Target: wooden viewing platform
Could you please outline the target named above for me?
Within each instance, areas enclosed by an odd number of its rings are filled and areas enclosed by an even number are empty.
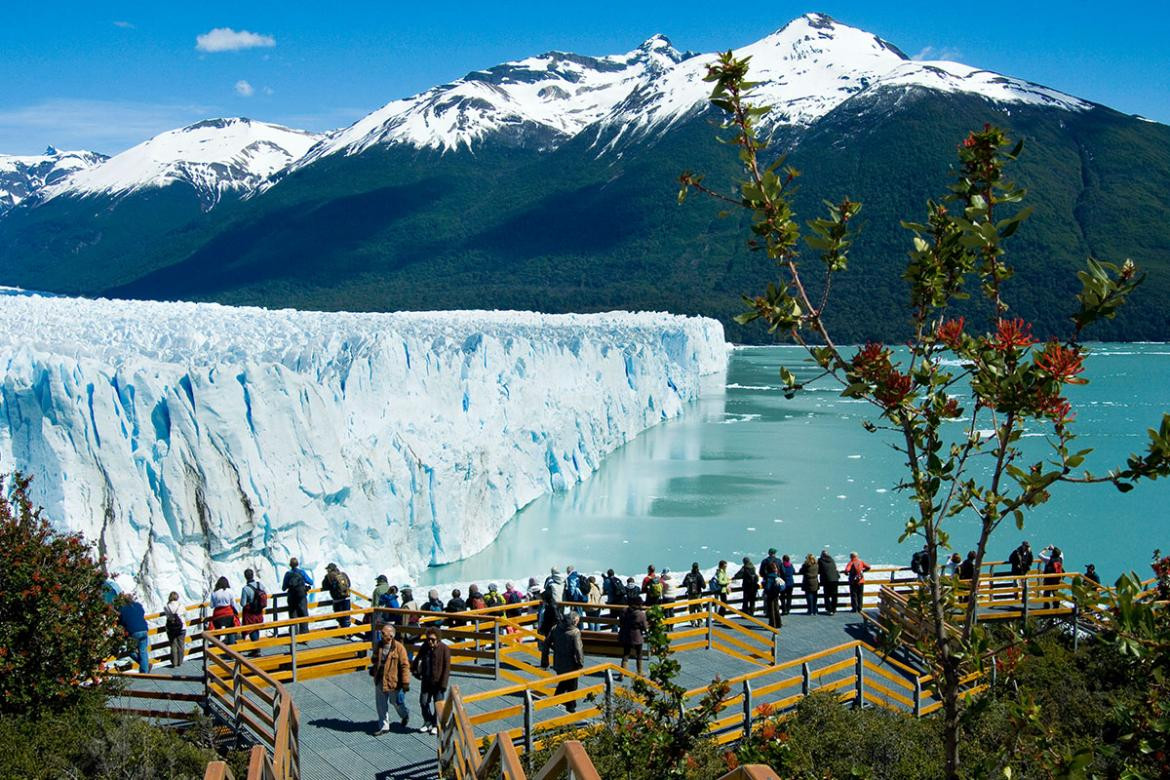
[[[586,632],[586,667],[571,675],[557,676],[541,668],[534,602],[459,613],[466,626],[446,626],[450,614],[365,607],[334,614],[328,600],[317,602],[310,617],[264,623],[258,642],[241,638],[255,626],[202,631],[198,619],[191,620],[190,659],[178,669],[163,668],[152,675],[124,674],[124,694],[111,701],[113,707],[157,719],[182,721],[198,706],[227,728],[242,745],[254,745],[248,778],[428,778],[438,776],[439,760],[456,777],[478,777],[487,757],[501,768],[565,727],[604,725],[631,695],[632,668],[622,677],[604,639],[612,634]],[[910,647],[888,656],[875,645],[878,633],[896,626],[904,639],[914,634],[916,613],[907,606],[917,584],[906,570],[871,571],[862,614],[788,615],[779,631],[735,608],[709,596],[665,605],[667,626],[689,702],[697,702],[715,676],[731,683],[730,697],[711,731],[720,744],[732,744],[751,731],[755,709],[765,703],[782,713],[814,691],[835,692],[841,701],[925,716],[941,707],[930,675]],[[338,616],[367,621],[376,613],[419,622],[398,627],[399,637],[412,646],[428,626],[441,625],[440,636],[452,649],[453,671],[449,695],[441,710],[439,737],[415,731],[421,723],[416,688],[408,694],[411,726],[376,738],[373,686],[367,671],[371,646],[369,625],[337,626]],[[977,595],[979,620],[1049,616],[1091,630],[1093,617],[1078,606],[1079,574],[990,579]],[[578,691],[554,696],[555,683],[570,676],[580,678]],[[975,673],[965,680],[965,696],[985,689],[988,683]],[[209,766],[207,778],[227,777],[227,767],[218,761]],[[607,607],[597,621],[604,632],[614,620]],[[580,760],[575,750],[567,748],[557,761]],[[569,715],[563,705],[576,700],[579,711]],[[368,597],[351,590],[352,601],[369,603]],[[165,652],[165,642],[154,645],[156,655]]]

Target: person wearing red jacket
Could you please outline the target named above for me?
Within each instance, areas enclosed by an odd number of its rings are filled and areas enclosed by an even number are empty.
[[[864,573],[872,568],[860,558],[856,552],[851,552],[849,561],[846,565],[844,570],[847,576],[850,594],[851,610],[855,613],[861,613],[862,607],[864,580]]]

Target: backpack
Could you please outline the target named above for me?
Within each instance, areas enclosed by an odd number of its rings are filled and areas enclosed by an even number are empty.
[[[398,609],[400,606],[397,595],[389,592],[380,595],[378,607]]]
[[[611,598],[614,604],[619,604],[626,603],[626,591],[625,586],[620,578],[615,575],[609,579],[609,585]]]
[[[288,601],[298,603],[304,602],[307,596],[306,582],[299,569],[291,569],[288,578],[287,590]]]
[[[343,572],[337,571],[332,580],[332,585],[330,589],[331,597],[336,600],[348,598],[350,594],[350,582],[348,576]]]
[[[517,604],[524,600],[521,593],[517,591],[507,591],[504,597],[505,604]]]
[[[661,581],[655,581],[648,586],[648,595],[655,600],[661,599],[663,594],[663,587]]]
[[[704,587],[703,578],[701,574],[690,572],[684,580],[684,587],[688,596],[695,597],[701,595]]]
[[[169,637],[173,637],[181,635],[185,632],[185,625],[182,618],[177,614],[167,610],[165,628]]]
[[[253,598],[244,610],[250,613],[262,613],[268,608],[268,595],[262,584],[257,581],[246,584],[251,587],[254,593]]]
[[[575,571],[568,578],[565,588],[565,601],[578,602],[583,602],[585,599],[580,587],[580,578]]]

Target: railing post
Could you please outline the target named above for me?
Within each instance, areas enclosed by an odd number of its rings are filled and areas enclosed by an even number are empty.
[[[706,604],[706,615],[705,619],[706,631],[706,650],[712,650],[712,620],[713,606],[710,600]]]
[[[1079,645],[1079,602],[1074,601],[1072,612],[1072,618],[1073,646],[1075,652],[1078,649]]]
[[[855,648],[855,660],[856,692],[855,707],[859,709],[864,706],[864,670],[862,648],[859,646]]]
[[[232,683],[233,727],[236,745],[239,746],[240,738],[242,702],[243,690],[241,667],[241,662],[237,659],[233,665]]]
[[[807,662],[806,662],[801,665],[802,679],[802,696],[808,697],[811,689],[811,677],[810,668]]]
[[[1023,619],[1026,624],[1029,616],[1029,593],[1027,575],[1025,574],[1022,580],[1022,609]]]
[[[500,632],[499,623],[496,619],[492,621],[493,649],[493,679],[498,681],[500,666]]]
[[[773,634],[772,659],[773,665],[778,665],[780,662],[780,636],[778,632]]]
[[[291,671],[291,682],[296,682],[297,678],[297,632],[294,630],[297,626],[290,626],[289,641],[289,647]]]
[[[614,686],[613,672],[611,668],[607,668],[605,672],[605,694],[604,717],[606,726],[611,728],[613,719],[613,684]]]
[[[746,679],[742,682],[743,692],[743,732],[742,739],[746,740],[750,738],[753,725],[753,712],[752,689],[750,680]]]
[[[533,699],[531,689],[526,689],[524,693],[524,702],[523,725],[525,752],[526,757],[531,757],[533,750]]]
[[[914,681],[913,714],[915,718],[921,717],[921,698],[922,694],[921,679],[915,676]]]

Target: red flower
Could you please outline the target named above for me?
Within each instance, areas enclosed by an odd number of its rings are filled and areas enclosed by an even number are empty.
[[[772,740],[776,735],[776,725],[770,721],[762,726],[760,733],[761,737],[765,740]]]
[[[992,343],[993,348],[999,351],[1006,351],[1011,349],[1028,347],[1036,342],[1031,333],[1032,325],[1019,317],[1011,320],[999,319],[997,327],[997,332]]]
[[[877,382],[891,370],[890,357],[891,352],[879,343],[869,342],[856,353],[852,361],[853,369],[859,377],[868,382]]]
[[[1055,341],[1050,341],[1046,345],[1044,350],[1035,357],[1035,365],[1057,381],[1072,384],[1085,384],[1086,380],[1077,377],[1084,370],[1083,363],[1084,357],[1076,347],[1065,348]]]
[[[911,387],[911,379],[909,375],[903,374],[891,368],[875,387],[874,395],[876,400],[886,408],[892,408],[900,405],[910,393]]]
[[[765,718],[773,714],[774,708],[772,704],[765,703],[760,705],[756,708],[756,713],[758,717]]]
[[[957,349],[961,345],[965,322],[965,317],[959,317],[958,319],[948,320],[939,325],[937,332],[937,339],[953,350]]]
[[[940,417],[950,419],[958,418],[961,414],[961,410],[958,403],[957,399],[949,397],[940,414]]]
[[[735,753],[727,750],[724,755],[724,759],[726,766],[729,770],[734,770],[739,766],[738,759]]]
[[[1051,418],[1056,423],[1070,422],[1072,418],[1070,403],[1057,393],[1047,393],[1041,390],[1036,397],[1036,407],[1040,413]]]

